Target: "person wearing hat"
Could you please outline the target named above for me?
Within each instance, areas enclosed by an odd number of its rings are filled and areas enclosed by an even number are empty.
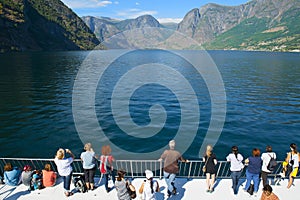
[[[147,170],[145,171],[146,179],[148,179],[144,181],[141,186],[139,190],[139,192],[141,195],[141,199],[144,200],[156,200],[156,198],[155,193],[159,191],[159,186],[157,181],[153,180],[153,172],[149,170]]]
[[[172,194],[174,195],[177,193],[175,185],[175,181],[176,175],[179,171],[178,161],[186,162],[190,162],[189,161],[184,159],[179,152],[175,150],[175,144],[176,146],[175,140],[171,140],[170,142],[169,140],[169,150],[165,150],[161,156],[159,160],[160,161],[164,160],[164,176],[168,189],[168,194],[169,198]]]
[[[33,170],[32,172],[32,169],[30,165],[25,165],[23,169],[23,171],[21,175],[21,179],[23,184],[26,186],[28,186],[28,189],[29,191],[32,190],[32,186],[31,182],[32,180],[32,176],[34,172]]]

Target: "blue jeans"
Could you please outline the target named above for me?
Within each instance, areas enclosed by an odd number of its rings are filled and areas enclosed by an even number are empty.
[[[174,184],[176,176],[176,174],[170,173],[164,171],[164,178],[166,182],[168,189],[169,192],[172,192],[174,188]]]
[[[108,186],[109,176],[110,174],[113,182],[114,185],[115,183],[115,177],[114,172],[110,172],[112,173],[103,174],[105,186],[105,189],[108,190]]]
[[[238,183],[241,176],[242,171],[232,171],[231,174],[232,183],[232,187],[235,195],[236,194],[238,193]]]
[[[247,190],[248,190],[248,189],[250,185],[252,179],[253,180],[254,186],[254,192],[257,192],[258,191],[259,183],[259,174],[250,173],[247,169],[246,174],[246,184],[244,189]]]
[[[67,176],[62,176],[63,178],[63,184],[65,191],[69,191],[70,189],[71,180],[72,176],[72,172]]]

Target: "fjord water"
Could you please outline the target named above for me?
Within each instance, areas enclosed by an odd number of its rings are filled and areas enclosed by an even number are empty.
[[[72,110],[72,95],[74,82],[81,64],[90,52],[84,51],[75,51],[73,52],[47,52],[9,53],[0,55],[0,140],[1,148],[0,157],[35,157],[52,158],[59,147],[72,149],[78,157],[83,146],[75,126]],[[257,147],[263,151],[269,143],[278,154],[280,159],[284,158],[285,154],[289,149],[289,144],[293,142],[300,145],[300,53],[253,52],[231,51],[208,51],[210,55],[216,64],[224,82],[226,97],[226,116],[223,130],[214,150],[220,160],[224,160],[232,145],[238,145],[244,156],[250,155],[252,148]],[[130,101],[133,104],[129,108],[133,122],[141,126],[149,123],[149,107],[157,102],[164,107],[171,118],[166,121],[167,130],[177,130],[180,119],[180,104],[173,93],[166,88],[155,84],[142,87],[136,91]],[[209,125],[211,114],[210,108],[211,104],[209,94],[201,77],[193,76],[193,71],[188,72],[184,62],[182,62],[181,71],[192,77],[190,82],[199,83],[198,87],[204,89],[198,95],[201,115],[199,125],[199,130],[190,147],[185,153],[185,157],[192,159],[197,159],[202,140]],[[126,143],[128,135],[124,136],[118,134],[117,141],[123,144],[127,150],[139,148],[139,152],[147,151],[148,146],[158,145],[157,149],[165,144],[177,131],[166,136],[162,134],[143,143],[138,140],[134,143]],[[109,112],[105,102],[111,99],[96,95],[95,102],[95,107],[100,124],[109,131],[117,131],[116,126],[105,125],[105,119],[109,125],[113,121],[103,112]],[[104,82],[108,88],[128,65],[124,64],[119,70],[110,72]],[[162,55],[160,51],[151,50],[151,55],[159,59],[173,59]],[[148,56],[149,51],[143,51],[144,57]],[[102,90],[100,85],[97,90]],[[185,92],[184,87],[181,92]],[[121,155],[126,160],[125,155]],[[198,53],[194,51],[190,53]]]

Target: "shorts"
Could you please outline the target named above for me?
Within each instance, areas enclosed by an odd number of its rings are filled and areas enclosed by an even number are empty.
[[[296,177],[298,172],[298,167],[297,168],[296,166],[290,174],[291,177]]]

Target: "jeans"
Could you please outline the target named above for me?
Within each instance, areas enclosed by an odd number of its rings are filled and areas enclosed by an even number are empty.
[[[65,191],[69,191],[70,189],[71,180],[72,176],[72,171],[69,175],[65,176],[63,176],[63,183]]]
[[[168,189],[169,192],[172,192],[174,189],[174,184],[176,176],[176,174],[170,173],[164,171],[164,176]]]
[[[241,176],[242,171],[232,171],[231,174],[232,183],[232,187],[235,195],[236,194],[238,193],[238,183]]]
[[[105,186],[105,189],[108,190],[108,187],[109,175],[111,175],[113,183],[115,184],[115,177],[114,172],[110,172],[112,173],[103,174]]]
[[[270,175],[270,173],[262,171],[261,174],[263,185],[264,187],[267,183],[268,185],[268,182],[267,177],[269,173]]]
[[[247,190],[248,190],[248,189],[250,185],[252,179],[253,180],[254,186],[254,192],[257,192],[258,191],[259,183],[259,174],[250,173],[247,169],[246,174],[246,184],[244,189]]]

